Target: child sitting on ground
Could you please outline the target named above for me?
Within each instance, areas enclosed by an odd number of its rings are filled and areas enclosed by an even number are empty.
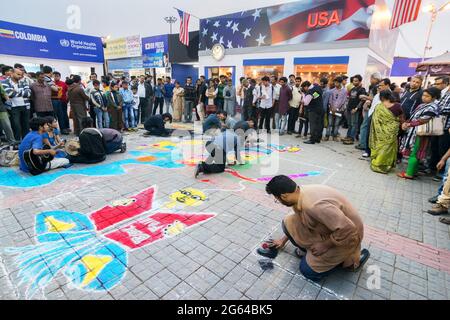
[[[53,116],[44,117],[48,126],[48,130],[42,134],[43,143],[51,149],[55,149],[57,153],[55,157],[58,158],[64,158],[68,155],[61,149],[65,147],[65,143],[60,137],[60,133],[58,127],[58,122]]]

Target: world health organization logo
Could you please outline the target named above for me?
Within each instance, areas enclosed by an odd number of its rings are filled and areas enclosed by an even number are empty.
[[[61,46],[65,47],[69,47],[70,45],[70,41],[66,39],[61,39],[60,42]]]

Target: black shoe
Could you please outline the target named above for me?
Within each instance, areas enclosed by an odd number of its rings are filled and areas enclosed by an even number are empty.
[[[438,200],[438,196],[434,196],[428,199],[428,201],[429,203],[436,204]]]
[[[199,175],[199,174],[203,172],[202,169],[202,164],[200,163],[198,164],[197,164],[194,175],[195,177],[195,179],[197,179]]]
[[[312,145],[316,143],[317,142],[315,142],[311,140],[304,141],[305,144],[311,144]]]
[[[274,259],[278,254],[278,250],[274,248],[268,248],[266,249],[262,248],[258,248],[257,251],[258,254],[267,258]]]
[[[288,135],[292,135],[293,133],[288,131],[287,133]]]
[[[127,147],[126,143],[122,143],[120,150],[120,153],[125,153],[127,151]]]

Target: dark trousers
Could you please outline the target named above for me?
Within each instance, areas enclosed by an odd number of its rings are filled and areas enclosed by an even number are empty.
[[[444,134],[441,136],[435,136],[431,137],[431,150],[430,169],[435,169],[437,164],[448,150],[450,147],[450,135],[448,131],[449,130],[444,130]]]
[[[372,117],[373,116],[370,116],[368,121],[367,128],[366,146],[366,150],[365,151],[369,156],[371,155],[371,151],[369,145],[371,131]]]
[[[106,144],[106,152],[107,154],[111,154],[121,149],[123,143],[123,139],[121,136],[120,139],[118,139],[104,143]]]
[[[300,119],[299,127],[299,131],[298,134],[301,135],[304,127],[304,134],[302,134],[306,137],[308,133],[309,129],[309,118],[308,114],[306,114],[303,116],[305,117]]]
[[[323,116],[323,112],[314,112],[310,111],[309,114],[309,119],[311,131],[311,141],[318,142],[320,142],[322,138],[322,133],[324,124],[323,123],[324,121]]]
[[[284,233],[292,244],[296,247],[298,248],[305,253],[305,256],[301,259],[300,266],[299,264],[300,271],[306,278],[315,282],[319,282],[325,277],[329,275],[340,268],[340,265],[339,265],[332,269],[328,271],[320,273],[313,270],[308,264],[306,260],[306,256],[307,250],[298,245],[289,233],[283,221],[282,224],[282,229]]]
[[[271,130],[270,122],[272,113],[272,108],[266,108],[268,109],[260,108],[260,119],[259,128],[260,130],[263,129],[265,122],[265,128],[269,133]]]
[[[73,118],[74,124],[76,121],[76,126],[73,126],[76,128],[75,133],[75,135],[79,136],[79,135],[84,128],[82,126],[82,119],[88,116],[87,115],[87,114],[85,105],[71,105],[71,107],[73,111]]]
[[[140,98],[140,101],[138,109],[139,110],[138,114],[138,118],[136,119],[135,120],[137,124],[142,123],[146,123],[144,122],[148,119],[147,118],[151,113],[151,108],[149,111],[149,98]]]
[[[120,130],[123,128],[123,120],[122,113],[122,109],[115,108],[113,107],[109,107],[108,110],[108,112],[110,116],[110,128],[121,131]]]
[[[93,120],[94,127],[97,127],[96,114],[94,105],[90,104],[89,107],[89,115]]]
[[[163,114],[164,100],[164,98],[162,97],[160,98],[155,98],[155,103],[153,109],[153,113],[151,114],[155,115],[158,108],[159,106],[159,111],[161,115]]]
[[[58,120],[60,130],[66,130],[70,128],[68,115],[67,114],[67,103],[60,100],[52,100],[52,103],[54,111]]]
[[[48,111],[46,112],[36,112],[37,116],[40,117],[55,117],[55,113],[52,111]]]
[[[295,126],[298,119],[299,113],[299,108],[296,108],[290,107],[288,111],[288,132],[295,132]]]
[[[30,111],[26,106],[21,106],[17,107],[12,107],[10,111],[11,121],[11,125],[14,133],[15,141],[19,141],[27,135],[29,131]]]
[[[206,143],[206,149],[210,155],[205,162],[201,162],[201,168],[203,173],[208,174],[221,173],[225,171],[226,161],[226,154],[224,150],[210,141]]]
[[[215,100],[215,104],[217,107],[218,111],[223,111],[224,103],[224,99],[222,98],[216,98]]]

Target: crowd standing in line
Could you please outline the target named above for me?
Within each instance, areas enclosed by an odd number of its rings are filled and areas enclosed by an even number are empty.
[[[362,157],[370,159],[370,167],[375,172],[387,174],[403,161],[407,164],[406,170],[397,174],[399,178],[411,180],[425,174],[432,175],[434,180],[442,180],[442,186],[430,202],[434,203],[431,214],[447,214],[446,197],[450,197],[450,188],[445,188],[450,164],[448,153],[450,146],[450,109],[449,76],[437,77],[434,85],[423,89],[423,78],[418,74],[399,86],[377,73],[372,74],[365,89],[361,75],[324,78],[312,83],[294,75],[287,77],[265,76],[260,79],[242,77],[236,85],[225,75],[207,80],[203,75],[195,81],[190,77],[183,79],[184,84],[169,77],[153,80],[152,76],[144,75],[130,79],[114,77],[110,74],[100,80],[94,72],[87,83],[83,83],[79,75],[71,75],[63,81],[60,73],[45,65],[39,73],[27,73],[22,65],[9,66],[1,65],[0,108],[0,133],[5,144],[18,148],[22,142],[58,159],[64,159],[64,136],[72,132],[79,137],[86,128],[86,118],[92,119],[92,127],[99,130],[111,129],[119,135],[126,131],[137,131],[139,126],[144,127],[150,135],[167,136],[171,133],[164,127],[167,122],[203,122],[203,131],[220,130],[208,145],[208,150],[212,148],[236,152],[245,141],[245,136],[226,131],[241,129],[265,130],[269,134],[292,135],[310,145],[331,141],[351,145],[362,151]],[[208,163],[202,163],[197,169],[196,174],[221,171],[223,167],[208,169]],[[35,142],[37,135],[43,135],[42,141]],[[68,165],[53,163],[52,168]],[[217,152],[210,152],[211,160]],[[448,223],[448,219],[440,219]]]

